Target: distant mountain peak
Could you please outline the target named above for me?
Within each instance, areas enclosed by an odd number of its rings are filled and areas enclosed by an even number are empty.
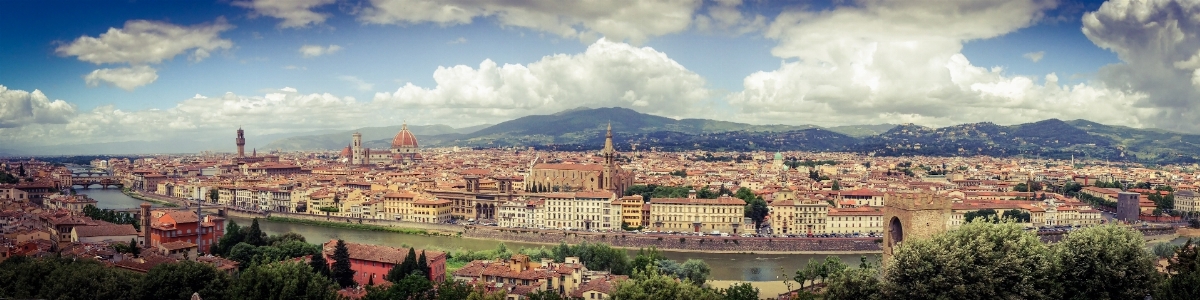
[[[580,107],[571,108],[552,114],[558,116],[565,115],[576,112],[583,111],[591,110],[591,108],[584,106],[578,106]]]

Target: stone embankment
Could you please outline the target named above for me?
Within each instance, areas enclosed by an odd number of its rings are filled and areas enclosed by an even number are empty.
[[[514,229],[490,227],[468,227],[462,236],[471,238],[546,244],[553,245],[561,243],[576,244],[585,242],[596,243],[604,243],[614,246],[632,249],[654,247],[661,250],[688,252],[727,253],[775,253],[798,254],[835,254],[876,253],[881,252],[880,238],[761,238],[640,234],[604,232],[567,232],[552,230]]]
[[[397,228],[421,230],[433,233],[448,235],[454,235],[464,231],[464,226],[452,224],[428,223],[391,220],[351,218],[347,217],[329,216],[309,214],[274,212],[254,212],[238,210],[224,210],[225,216],[230,216],[246,218],[260,218],[275,217],[320,222],[343,223],[365,225],[392,228]]]

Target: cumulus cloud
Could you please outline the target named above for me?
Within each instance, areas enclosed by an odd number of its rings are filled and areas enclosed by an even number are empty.
[[[199,95],[180,101],[173,107],[167,109],[123,110],[110,105],[103,105],[86,112],[74,113],[74,106],[60,100],[48,102],[40,92],[28,93],[16,91],[17,99],[32,99],[34,109],[14,110],[18,113],[11,113],[9,92],[0,92],[4,105],[0,112],[4,124],[8,127],[12,116],[24,116],[18,124],[35,123],[18,128],[0,128],[0,144],[44,145],[61,143],[78,144],[140,140],[160,140],[187,136],[199,139],[224,137],[229,135],[237,124],[254,129],[261,134],[372,125],[365,122],[387,122],[391,117],[367,104],[357,102],[353,97],[341,97],[326,93],[302,93],[292,88],[284,88],[255,96],[238,95],[231,93],[208,97]]]
[[[58,124],[65,123],[76,114],[76,107],[62,100],[50,100],[39,90],[28,92],[21,90],[11,90],[0,84],[0,130],[7,128],[15,128],[35,124]]]
[[[753,73],[743,80],[744,91],[729,95],[727,99],[738,111],[738,118],[766,123],[807,123],[827,125],[909,122],[936,126],[985,121],[1007,124],[1034,121],[1049,118],[1085,118],[1112,124],[1139,126],[1147,111],[1127,108],[1143,96],[1135,92],[1108,89],[1102,84],[1058,85],[1056,74],[1039,81],[1037,77],[1005,75],[1002,68],[987,69],[972,65],[961,52],[963,42],[999,36],[1033,24],[1055,4],[1051,1],[1023,0],[931,1],[866,1],[825,11],[788,10],[780,14],[765,32],[767,37],[780,41],[771,51],[776,56],[787,59],[778,70]]]
[[[463,65],[438,68],[433,75],[436,87],[420,87],[409,83],[391,93],[376,93],[374,101],[391,107],[407,109],[421,109],[427,117],[463,117],[483,121],[500,121],[525,115],[551,113],[580,106],[601,107],[615,106],[635,108],[639,111],[667,116],[689,115],[703,109],[699,105],[713,94],[706,88],[704,79],[680,65],[665,54],[648,47],[641,48],[600,38],[583,53],[574,55],[557,54],[526,65],[510,64],[501,65],[486,59],[476,68]]]
[[[126,22],[124,28],[112,28],[98,37],[82,36],[70,43],[58,46],[55,51],[62,56],[76,56],[79,60],[96,64],[123,63],[134,65],[156,64],[191,50],[190,59],[197,61],[207,58],[212,51],[231,48],[233,44],[230,40],[220,38],[220,33],[235,28],[222,18],[213,23],[185,27],[163,22],[143,20],[133,20]]]
[[[112,69],[106,68],[95,70],[84,77],[85,81],[89,87],[93,87],[103,84],[115,86],[125,90],[130,91],[138,87],[146,85],[155,81],[158,77],[155,69],[145,66],[135,66],[137,67]]]
[[[1190,132],[1200,132],[1200,97],[1200,16],[1200,2],[1187,1],[1154,0],[1142,1],[1114,0],[1105,3],[1096,11],[1086,13],[1083,17],[1083,33],[1096,45],[1115,52],[1122,62],[1103,67],[1098,76],[1110,86],[1120,87],[1132,92],[1144,93],[1148,96],[1132,106],[1154,112],[1153,116],[1146,119],[1150,126]]]
[[[70,43],[63,44],[56,48],[56,54],[64,56],[74,56],[79,60],[96,64],[127,64],[131,67],[114,69],[106,68],[98,69],[84,76],[87,85],[94,87],[102,83],[129,90],[154,82],[158,77],[155,70],[147,65],[157,64],[188,52],[189,60],[197,62],[209,57],[213,51],[231,49],[233,44],[230,40],[220,38],[220,33],[235,28],[220,17],[214,23],[189,26],[181,26],[162,22],[143,20],[133,20],[126,22],[123,28],[112,28],[98,37],[82,36]]]
[[[319,45],[302,45],[298,51],[306,58],[311,58],[335,53],[341,50],[342,47],[335,45],[330,45],[326,47],[323,47]]]
[[[1037,52],[1031,52],[1023,54],[1023,57],[1035,63],[1039,62],[1044,56],[1045,52],[1043,51],[1039,51]]]
[[[263,15],[283,20],[277,26],[280,28],[300,28],[324,23],[330,14],[314,12],[313,8],[334,3],[337,0],[254,0],[250,1],[233,1],[232,5],[253,10],[254,16]]]
[[[360,12],[358,17],[361,22],[373,24],[413,24],[432,23],[444,26],[470,24],[477,18],[493,17],[503,26],[526,28],[554,34],[566,38],[577,38],[582,42],[590,42],[602,36],[618,42],[628,40],[634,43],[640,43],[650,37],[680,32],[689,28],[694,13],[702,4],[701,0],[642,1],[638,0],[588,0],[574,1],[542,0],[520,1],[418,0],[371,0],[369,5]]]

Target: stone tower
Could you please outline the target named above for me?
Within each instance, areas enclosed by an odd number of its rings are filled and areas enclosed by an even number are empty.
[[[245,142],[244,133],[243,129],[239,127],[238,131],[237,129],[237,134],[236,143],[238,151],[238,157],[245,157],[244,154],[244,148]]]
[[[141,221],[140,228],[142,232],[143,242],[142,247],[145,247],[149,240],[150,239],[149,232],[151,221],[151,204],[144,202],[140,204],[140,213],[139,211]]]
[[[615,191],[616,189],[614,178],[616,174],[615,157],[615,151],[613,148],[611,123],[609,123],[607,130],[605,144],[602,151],[603,161],[603,173],[601,177],[601,182],[600,187],[605,190],[610,191]]]
[[[352,153],[350,164],[355,165],[361,165],[366,164],[366,155],[362,146],[361,142],[362,136],[360,132],[355,132],[352,136],[352,143],[351,147]]]
[[[947,230],[948,221],[951,215],[951,199],[935,194],[931,191],[923,191],[899,192],[885,194],[884,200],[883,217],[885,231],[883,241],[883,262],[886,267],[896,248],[903,242],[907,240],[928,238]]]

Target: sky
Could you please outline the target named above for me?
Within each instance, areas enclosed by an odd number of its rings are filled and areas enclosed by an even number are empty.
[[[673,118],[703,118],[747,123],[833,126],[906,122],[935,127],[977,122],[1007,125],[1050,119],[1086,119],[1106,124],[1200,133],[1200,1],[906,0],[761,1],[757,0],[504,0],[500,1],[358,0],[86,1],[0,1],[0,79],[0,150],[63,145],[190,138],[227,138],[239,125],[253,135],[408,124],[443,124],[459,127],[500,122],[532,114],[548,114],[576,107],[622,107]]]

